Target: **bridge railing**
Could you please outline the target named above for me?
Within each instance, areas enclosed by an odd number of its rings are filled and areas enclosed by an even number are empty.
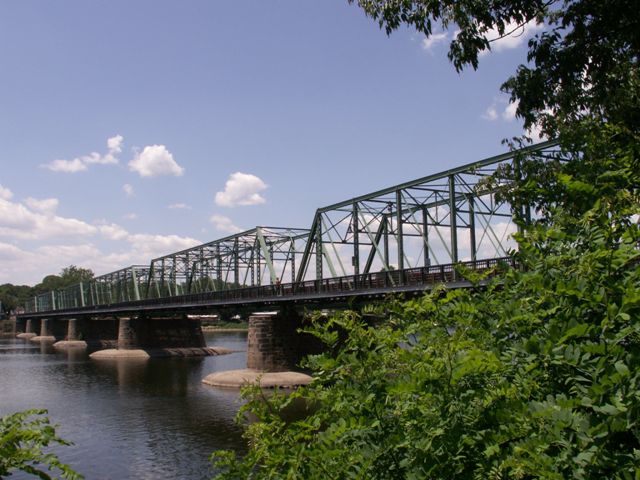
[[[441,283],[449,283],[464,280],[457,271],[460,267],[479,273],[489,271],[499,265],[515,268],[517,264],[513,257],[503,257],[408,269],[373,272],[356,276],[347,276],[318,280],[310,280],[299,283],[292,283],[241,288],[231,290],[215,291],[136,301],[114,303],[106,305],[67,309],[68,312],[94,312],[106,308],[114,309],[123,308],[134,310],[138,307],[189,306],[207,305],[214,303],[248,303],[262,301],[266,303],[315,297],[347,296],[362,292],[374,292],[378,294],[396,291],[413,290]]]

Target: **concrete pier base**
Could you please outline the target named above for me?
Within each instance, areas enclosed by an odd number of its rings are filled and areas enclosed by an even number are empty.
[[[87,343],[82,340],[78,340],[77,335],[77,319],[69,319],[67,327],[67,335],[66,340],[60,341],[53,344],[54,348],[58,349],[81,348],[87,348]]]
[[[152,349],[110,349],[100,350],[90,354],[90,358],[95,359],[139,358],[155,358],[178,357],[210,356],[227,354],[234,352],[232,350],[220,347],[194,347],[190,348],[174,348]]]
[[[29,320],[26,320],[25,332],[19,334],[15,337],[22,339],[29,339],[35,337],[37,334],[33,332],[32,319],[27,319]]]
[[[211,386],[227,388],[240,388],[247,385],[257,385],[262,388],[293,388],[307,384],[313,379],[308,375],[294,370],[303,356],[314,349],[308,338],[298,333],[297,328],[302,324],[302,319],[294,311],[277,314],[269,313],[259,313],[250,315],[248,325],[247,350],[247,369],[213,373],[204,378],[202,382]]]
[[[23,339],[30,339],[36,336],[36,333],[31,332],[29,333],[25,332],[16,335],[16,338]]]
[[[293,388],[309,384],[313,378],[303,373],[290,371],[276,372],[267,372],[251,369],[241,369],[210,374],[202,380],[202,383],[215,387],[230,388],[239,388],[249,385],[256,385],[262,388]]]
[[[199,320],[185,317],[177,318],[133,318],[123,317],[119,319],[117,347],[91,353],[90,358],[95,359],[171,357],[184,357],[218,355],[232,353],[230,349],[211,347],[207,347],[204,339]]]
[[[68,348],[87,349],[87,342],[80,340],[62,340],[64,341],[59,341],[53,344],[53,347],[57,349],[70,349]]]
[[[30,338],[30,341],[36,343],[53,343],[57,340],[51,333],[49,326],[49,319],[41,319],[40,335]]]

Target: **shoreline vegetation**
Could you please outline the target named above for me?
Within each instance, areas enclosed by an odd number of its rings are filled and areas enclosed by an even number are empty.
[[[203,326],[202,328],[203,332],[248,332],[248,325],[245,326],[230,327],[222,326]]]

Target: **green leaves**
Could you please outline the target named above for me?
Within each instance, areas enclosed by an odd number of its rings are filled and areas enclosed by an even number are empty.
[[[610,125],[589,137],[589,148],[574,160],[545,169],[537,163],[522,166],[542,175],[543,186],[527,181],[516,183],[510,193],[534,200],[543,208],[540,218],[517,235],[520,270],[508,270],[482,288],[479,278],[471,276],[474,288],[455,290],[439,287],[423,297],[403,302],[395,298],[370,311],[387,320],[369,323],[355,311],[342,312],[329,319],[316,317],[309,331],[327,344],[326,352],[305,361],[316,377],[311,385],[288,396],[265,397],[252,390],[246,410],[260,420],[247,428],[250,450],[243,459],[226,453],[218,458],[219,478],[380,478],[552,478],[638,478],[640,461],[640,233],[637,217],[640,213],[640,176],[634,143],[624,148],[610,140],[620,132],[620,126]],[[297,398],[313,405],[301,419],[283,421],[283,409]]]
[[[53,426],[49,422],[46,410],[28,410],[0,418],[0,479],[16,470],[20,470],[43,479],[58,478],[48,472],[60,472],[60,478],[71,480],[78,480],[84,478],[58,459],[55,454],[44,452],[44,448],[54,444],[63,445],[70,445],[70,443],[58,437]]]

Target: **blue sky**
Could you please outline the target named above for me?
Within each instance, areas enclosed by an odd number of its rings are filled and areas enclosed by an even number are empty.
[[[259,225],[309,227],[317,207],[503,152],[502,139],[521,134],[521,124],[498,87],[525,58],[527,32],[494,44],[494,51],[482,57],[479,70],[458,74],[445,57],[452,32],[440,32],[430,41],[407,29],[388,36],[357,7],[344,0],[163,1],[7,0],[0,3],[0,283],[33,284],[71,264],[91,268],[99,275],[191,246]]]

